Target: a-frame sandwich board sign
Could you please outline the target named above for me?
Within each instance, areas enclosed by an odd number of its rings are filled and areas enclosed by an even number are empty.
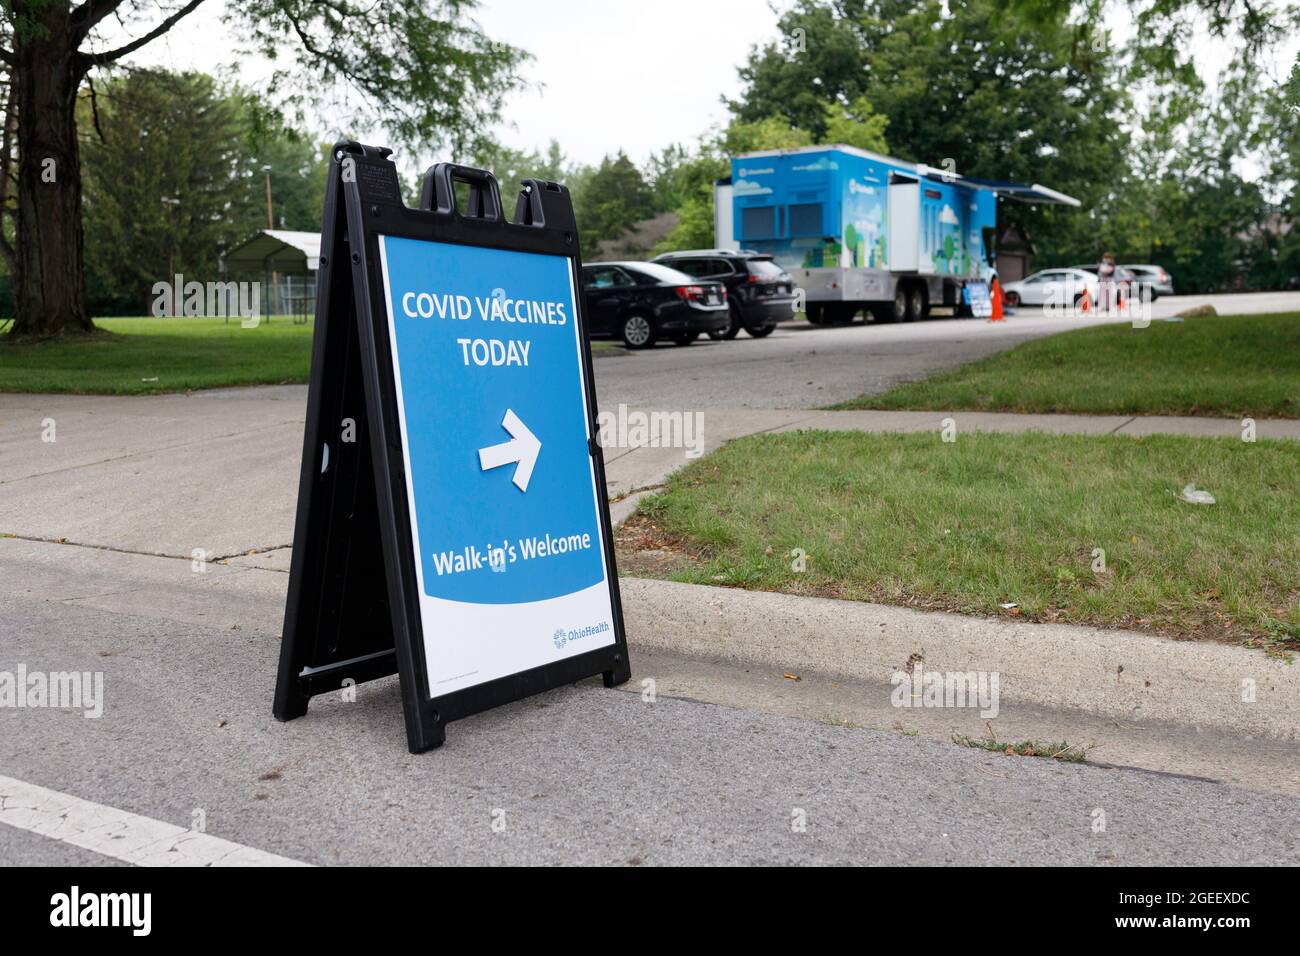
[[[292,560],[274,710],[280,721],[303,716],[312,696],[398,673],[410,750],[417,753],[442,744],[449,721],[597,674],[611,687],[630,678],[581,289],[577,230],[569,195],[563,185],[525,180],[512,221],[504,217],[496,178],[482,170],[440,163],[426,173],[419,209],[406,206],[390,150],[342,141],[332,151],[324,210],[312,363]]]

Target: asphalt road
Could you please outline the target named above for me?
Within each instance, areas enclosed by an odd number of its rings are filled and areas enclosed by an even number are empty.
[[[757,341],[742,332],[734,341],[717,343],[704,337],[688,347],[660,343],[652,350],[600,358],[595,367],[601,408],[611,409],[619,404],[667,409],[765,408],[770,409],[819,408],[866,394],[886,391],[902,382],[918,379],[1002,351],[1032,338],[1100,324],[1095,316],[1070,319],[1044,316],[1040,310],[1026,308],[1003,323],[974,320],[934,319],[918,323],[813,327],[802,321],[786,323],[768,337]],[[1300,310],[1300,293],[1279,292],[1232,296],[1177,296],[1158,300],[1152,307],[1153,317],[1166,317],[1195,304],[1213,304],[1222,315]]]
[[[689,347],[661,343],[652,350],[627,352],[598,359],[595,374],[601,407],[608,410],[623,402],[630,406],[672,409],[755,408],[784,409],[817,408],[873,393],[990,355],[1036,337],[1090,324],[1025,316],[1003,323],[946,319],[895,325],[858,324],[835,327],[814,327],[802,322],[785,323],[765,339],[752,339],[744,332],[731,341],[715,342],[704,336]]]
[[[273,572],[235,572],[224,587],[194,594],[184,613],[139,599],[132,614],[130,593],[79,599],[64,572],[29,555],[10,562],[20,586],[44,574],[44,593],[75,595],[55,602],[33,591],[0,597],[0,645],[34,670],[95,669],[104,671],[105,708],[98,720],[65,710],[20,710],[1,713],[0,766],[4,775],[185,828],[201,809],[208,834],[297,860],[323,864],[761,864],[1238,864],[1250,866],[1300,863],[1300,801],[1185,777],[988,754],[947,743],[663,696],[644,701],[637,670],[629,693],[587,682],[451,724],[443,749],[415,757],[406,752],[395,680],[362,685],[354,703],[319,697],[306,718],[278,725],[268,713],[277,649],[278,593],[264,584]],[[82,850],[0,824],[0,863],[87,862]],[[136,564],[117,575],[120,589],[148,589],[145,564],[168,559],[119,556]],[[216,619],[233,615],[247,622],[237,630]]]
[[[194,573],[190,561],[51,543],[0,539],[0,670],[102,672],[103,714],[91,719],[74,709],[0,709],[0,864],[117,861],[115,844],[93,839],[123,812],[184,829],[200,810],[209,836],[307,863],[688,863],[1243,864],[1300,864],[1300,800],[1192,776],[989,754],[940,740],[834,725],[810,702],[788,715],[741,693],[721,705],[691,698],[729,682],[716,663],[632,655],[633,680],[617,691],[589,681],[451,724],[445,747],[416,757],[406,752],[397,685],[392,678],[359,687],[355,701],[317,697],[307,717],[281,725],[269,713],[287,576],[250,556]],[[21,801],[6,793],[6,778],[91,801],[114,814],[74,825],[55,813],[37,833],[3,823]],[[651,703],[640,694],[648,676],[662,689]],[[106,851],[87,857],[85,839]]]

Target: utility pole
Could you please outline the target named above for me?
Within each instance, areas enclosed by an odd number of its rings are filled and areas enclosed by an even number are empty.
[[[261,167],[265,175],[268,230],[274,229],[272,205],[272,196],[270,176],[269,174],[272,167],[268,164]]]
[[[271,165],[265,164],[261,168],[265,175],[268,230],[274,230],[271,184],[270,177]],[[270,314],[274,311],[274,304],[278,295],[278,274],[273,270],[271,274],[272,281],[271,298],[268,304],[268,323]]]

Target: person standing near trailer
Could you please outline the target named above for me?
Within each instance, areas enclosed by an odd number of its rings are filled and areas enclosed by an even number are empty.
[[[1105,251],[1097,271],[1099,283],[1098,294],[1098,309],[1110,313],[1118,311],[1118,284],[1119,276],[1113,253]]]

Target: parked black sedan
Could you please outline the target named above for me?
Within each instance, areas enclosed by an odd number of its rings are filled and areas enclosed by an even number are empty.
[[[690,250],[668,253],[656,257],[655,261],[687,273],[699,280],[722,282],[727,287],[731,314],[729,327],[719,333],[710,333],[715,338],[734,338],[742,327],[754,338],[769,335],[780,321],[792,318],[795,313],[795,288],[792,278],[771,256],[747,250]]]
[[[583,290],[586,298],[589,333],[594,336],[619,336],[630,349],[651,348],[660,337],[668,338],[680,345],[688,345],[700,335],[726,329],[730,320],[726,289],[721,283],[701,281],[679,271],[657,263],[635,262],[604,262],[584,264],[582,271]]]

